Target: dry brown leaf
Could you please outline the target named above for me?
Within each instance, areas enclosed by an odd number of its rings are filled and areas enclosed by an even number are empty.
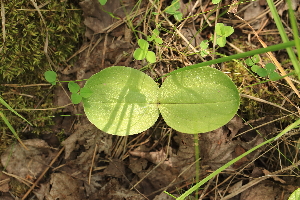
[[[244,20],[249,21],[255,19],[255,20],[251,25],[255,30],[259,29],[261,26],[261,22],[266,20],[266,15],[258,19],[256,18],[260,15],[261,15],[264,10],[265,9],[261,6],[260,6],[258,2],[254,2],[248,7],[247,8],[244,13]]]
[[[276,197],[280,197],[282,194],[282,190],[279,186],[272,182],[267,180],[265,180],[260,183],[256,185],[241,193],[240,199],[243,200],[272,200],[279,199]],[[282,199],[287,199],[287,197],[286,197]]]
[[[9,147],[1,156],[1,161],[2,165],[6,167],[7,172],[18,176],[26,179],[26,178],[30,177],[34,179],[38,177],[46,168],[53,158],[54,158],[56,150],[51,149],[45,141],[40,139],[32,139],[28,140],[24,140],[23,143],[30,149],[26,151],[23,147],[18,144],[14,144]]]
[[[100,200],[98,199],[109,200],[145,200],[145,198],[141,195],[134,191],[127,189],[124,188],[118,181],[119,180],[112,178],[114,179],[111,179],[104,185],[99,189],[97,193],[95,193],[91,196],[90,196],[89,200]]]
[[[51,182],[50,180],[51,188],[49,194],[50,195],[45,195],[46,199],[53,200],[59,199],[70,200],[80,200],[85,199],[84,191],[83,190],[82,186],[82,182],[73,178],[70,176],[64,173],[52,173],[51,176]]]
[[[74,150],[79,148],[79,145],[84,145],[85,149],[94,149],[96,143],[98,143],[98,153],[103,152],[108,155],[110,155],[110,151],[112,144],[112,135],[103,132],[98,129],[93,125],[89,123],[82,126],[81,124],[77,125],[76,131],[69,137],[64,141],[62,143],[65,147],[65,159],[67,159]],[[86,157],[83,154],[82,157]]]
[[[7,192],[9,191],[9,187],[10,177],[2,173],[1,172],[0,179],[0,191],[3,192]]]
[[[125,166],[122,160],[118,159],[112,159],[110,163],[109,161],[109,164],[105,169],[103,173],[105,175],[111,176],[113,177],[120,178],[125,176]]]
[[[239,181],[233,185],[228,188],[228,193],[231,193],[239,189],[239,187],[240,189],[243,183],[242,179],[241,181]]]

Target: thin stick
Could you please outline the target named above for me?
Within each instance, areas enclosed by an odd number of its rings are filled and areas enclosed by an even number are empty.
[[[39,177],[30,188],[22,198],[22,200],[25,200],[30,193],[36,186],[46,173],[54,163],[63,151],[64,151],[65,147],[63,147],[58,153],[55,157],[43,172]]]
[[[95,144],[95,148],[94,151],[91,165],[89,173],[89,177],[88,182],[90,185],[92,173],[93,169],[94,163],[95,158],[98,147],[98,144]]]

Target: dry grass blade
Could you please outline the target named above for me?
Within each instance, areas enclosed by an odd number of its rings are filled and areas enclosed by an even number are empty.
[[[0,49],[0,53],[2,50],[6,40],[6,36],[5,23],[5,12],[3,0],[1,0],[1,11],[2,25],[2,29],[3,41],[3,45]]]

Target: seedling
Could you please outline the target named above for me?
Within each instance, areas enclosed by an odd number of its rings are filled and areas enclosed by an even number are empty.
[[[273,81],[279,80],[282,77],[275,71],[276,67],[273,63],[270,63],[266,64],[264,68],[261,67],[256,64],[259,62],[259,56],[257,55],[255,55],[251,58],[249,58],[245,61],[248,66],[251,66],[251,70],[256,73],[261,77],[264,77],[269,76],[269,78]]]
[[[134,52],[133,57],[137,60],[142,60],[146,58],[146,60],[150,63],[155,63],[156,61],[156,56],[154,52],[148,50],[149,46],[149,44],[146,40],[142,39],[139,39],[138,42],[138,44],[140,48],[137,48]]]
[[[217,23],[215,27],[215,29],[217,36],[217,43],[220,47],[224,47],[226,43],[226,37],[230,36],[234,31],[234,29],[230,26],[226,26],[222,23]]]
[[[101,5],[105,5],[107,1],[108,0],[98,0]]]
[[[213,5],[214,4],[217,4],[221,2],[221,0],[212,0]]]
[[[86,88],[81,88],[80,90],[80,86],[77,83],[73,82],[69,82],[68,85],[68,87],[71,93],[72,93],[71,96],[71,100],[73,104],[79,104],[82,100],[84,98],[88,98],[92,95],[92,91],[90,89]]]
[[[84,98],[88,98],[92,95],[92,91],[90,89],[86,88],[81,88],[80,90],[80,86],[77,83],[73,82],[69,82],[68,85],[68,87],[71,93],[71,100],[73,104],[79,104],[82,100]],[[57,75],[56,72],[52,71],[46,71],[44,74],[46,80],[53,85],[56,85],[57,80],[56,79]]]
[[[207,49],[208,49],[209,43],[208,45],[208,40],[203,40],[200,44],[200,49],[201,47],[200,53],[202,57],[204,57],[208,55],[209,53]]]
[[[105,69],[94,75],[88,79],[84,87],[90,89],[93,93],[90,97],[83,99],[85,113],[89,120],[98,128],[107,133],[122,136],[136,134],[141,132],[151,127],[157,119],[160,113],[168,125],[178,131],[191,134],[207,132],[218,128],[227,123],[235,114],[239,106],[239,94],[237,88],[227,75],[211,67],[204,67],[183,71],[167,77],[160,88],[154,80],[144,73],[138,70],[132,68],[120,66],[113,66]]]
[[[53,85],[56,85],[56,79],[57,75],[56,72],[52,71],[46,71],[44,74],[46,80]]]
[[[158,29],[154,29],[153,32],[153,34],[152,35],[147,37],[147,41],[153,41],[158,44],[162,44],[163,42],[163,41],[159,36],[159,30]]]
[[[179,11],[180,7],[180,1],[178,0],[173,0],[170,6],[168,6],[165,10],[165,12],[174,16],[174,17],[177,21],[181,21],[183,17],[183,14]]]

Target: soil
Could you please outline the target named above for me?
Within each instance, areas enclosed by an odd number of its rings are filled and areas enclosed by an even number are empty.
[[[0,178],[0,199],[77,200],[100,200],[104,199],[123,200],[136,200],[149,199],[160,200],[175,199],[163,191],[178,197],[194,185],[196,181],[195,152],[194,136],[176,131],[167,126],[161,116],[153,127],[137,135],[123,137],[110,135],[96,128],[85,116],[82,104],[73,105],[70,101],[67,83],[62,83],[62,87],[56,86],[52,88],[54,107],[64,107],[54,114],[52,130],[40,136],[30,135],[22,141],[28,150],[18,143],[14,144],[7,148],[1,156],[1,162],[5,169]],[[126,66],[142,70],[155,80],[160,77],[180,67],[202,62],[199,56],[193,55],[195,47],[199,46],[200,42],[213,34],[213,27],[206,28],[200,34],[196,31],[205,20],[204,15],[196,15],[186,21],[180,29],[182,37],[169,32],[173,29],[162,16],[145,19],[146,13],[156,11],[147,0],[142,2],[136,10],[137,2],[132,0],[119,1],[109,0],[103,8],[97,0],[85,0],[80,3],[86,28],[83,44],[76,54],[77,62],[72,66],[58,68],[59,81],[67,81],[88,79],[92,75],[110,66]],[[241,159],[202,186],[198,192],[199,199],[266,200],[288,199],[289,195],[300,186],[298,175],[299,156],[297,148],[289,143],[299,140],[299,130],[296,130],[284,139],[257,149]],[[286,126],[286,122],[275,121],[286,113],[263,103],[252,104],[244,99],[236,116],[224,126],[210,132],[198,134],[200,157],[200,166],[199,175],[201,180],[220,167],[276,134]],[[133,52],[137,47],[135,34],[140,38],[154,27],[159,21],[166,30],[160,33],[165,45],[155,50],[161,59],[156,64],[148,66],[146,61],[133,60]],[[251,50],[252,46],[261,46],[256,39],[251,40],[252,44],[243,41],[252,31],[243,21],[226,14],[219,21],[234,27],[236,31],[229,39],[231,47],[222,48],[217,51],[229,55],[235,53],[237,48],[244,51]],[[246,8],[241,14],[246,21],[255,18],[265,10],[266,4],[262,1],[256,1],[257,8],[251,6],[247,8],[248,3],[241,5],[238,9]],[[261,32],[263,39],[267,40],[264,30],[269,30],[274,26],[274,22],[267,14],[261,18],[250,22],[254,29]],[[243,87],[246,81],[249,86],[253,81],[243,75],[235,75],[239,67],[233,68],[229,65],[215,66],[221,70],[230,72],[229,76],[235,81],[238,87]],[[180,1],[180,10],[186,18],[191,11],[194,15],[202,9],[193,0],[191,4],[185,1]],[[252,90],[244,89],[243,92],[257,92],[262,95],[271,88],[271,84],[262,84]],[[26,191],[22,193],[12,192],[12,180],[25,184]],[[206,0],[205,5],[207,12],[215,6]],[[282,16],[287,13],[283,4],[279,9]],[[161,1],[161,9],[171,2]],[[275,149],[285,150],[285,158]],[[294,9],[299,15],[299,5],[295,4]],[[290,159],[295,165],[293,166],[284,159]],[[190,56],[184,56],[177,52],[185,52]],[[168,19],[176,23],[172,16]],[[80,86],[84,86],[84,81],[80,81]],[[135,14],[129,12],[136,8]],[[284,95],[292,91],[283,91]],[[195,199],[193,193],[189,199]],[[273,40],[267,43],[272,46]],[[181,38],[186,38],[189,44]],[[267,20],[266,24],[259,23]],[[159,84],[164,80],[160,78]],[[113,13],[113,18],[108,12]],[[135,28],[136,33],[131,30]],[[72,116],[62,116],[68,114]]]

